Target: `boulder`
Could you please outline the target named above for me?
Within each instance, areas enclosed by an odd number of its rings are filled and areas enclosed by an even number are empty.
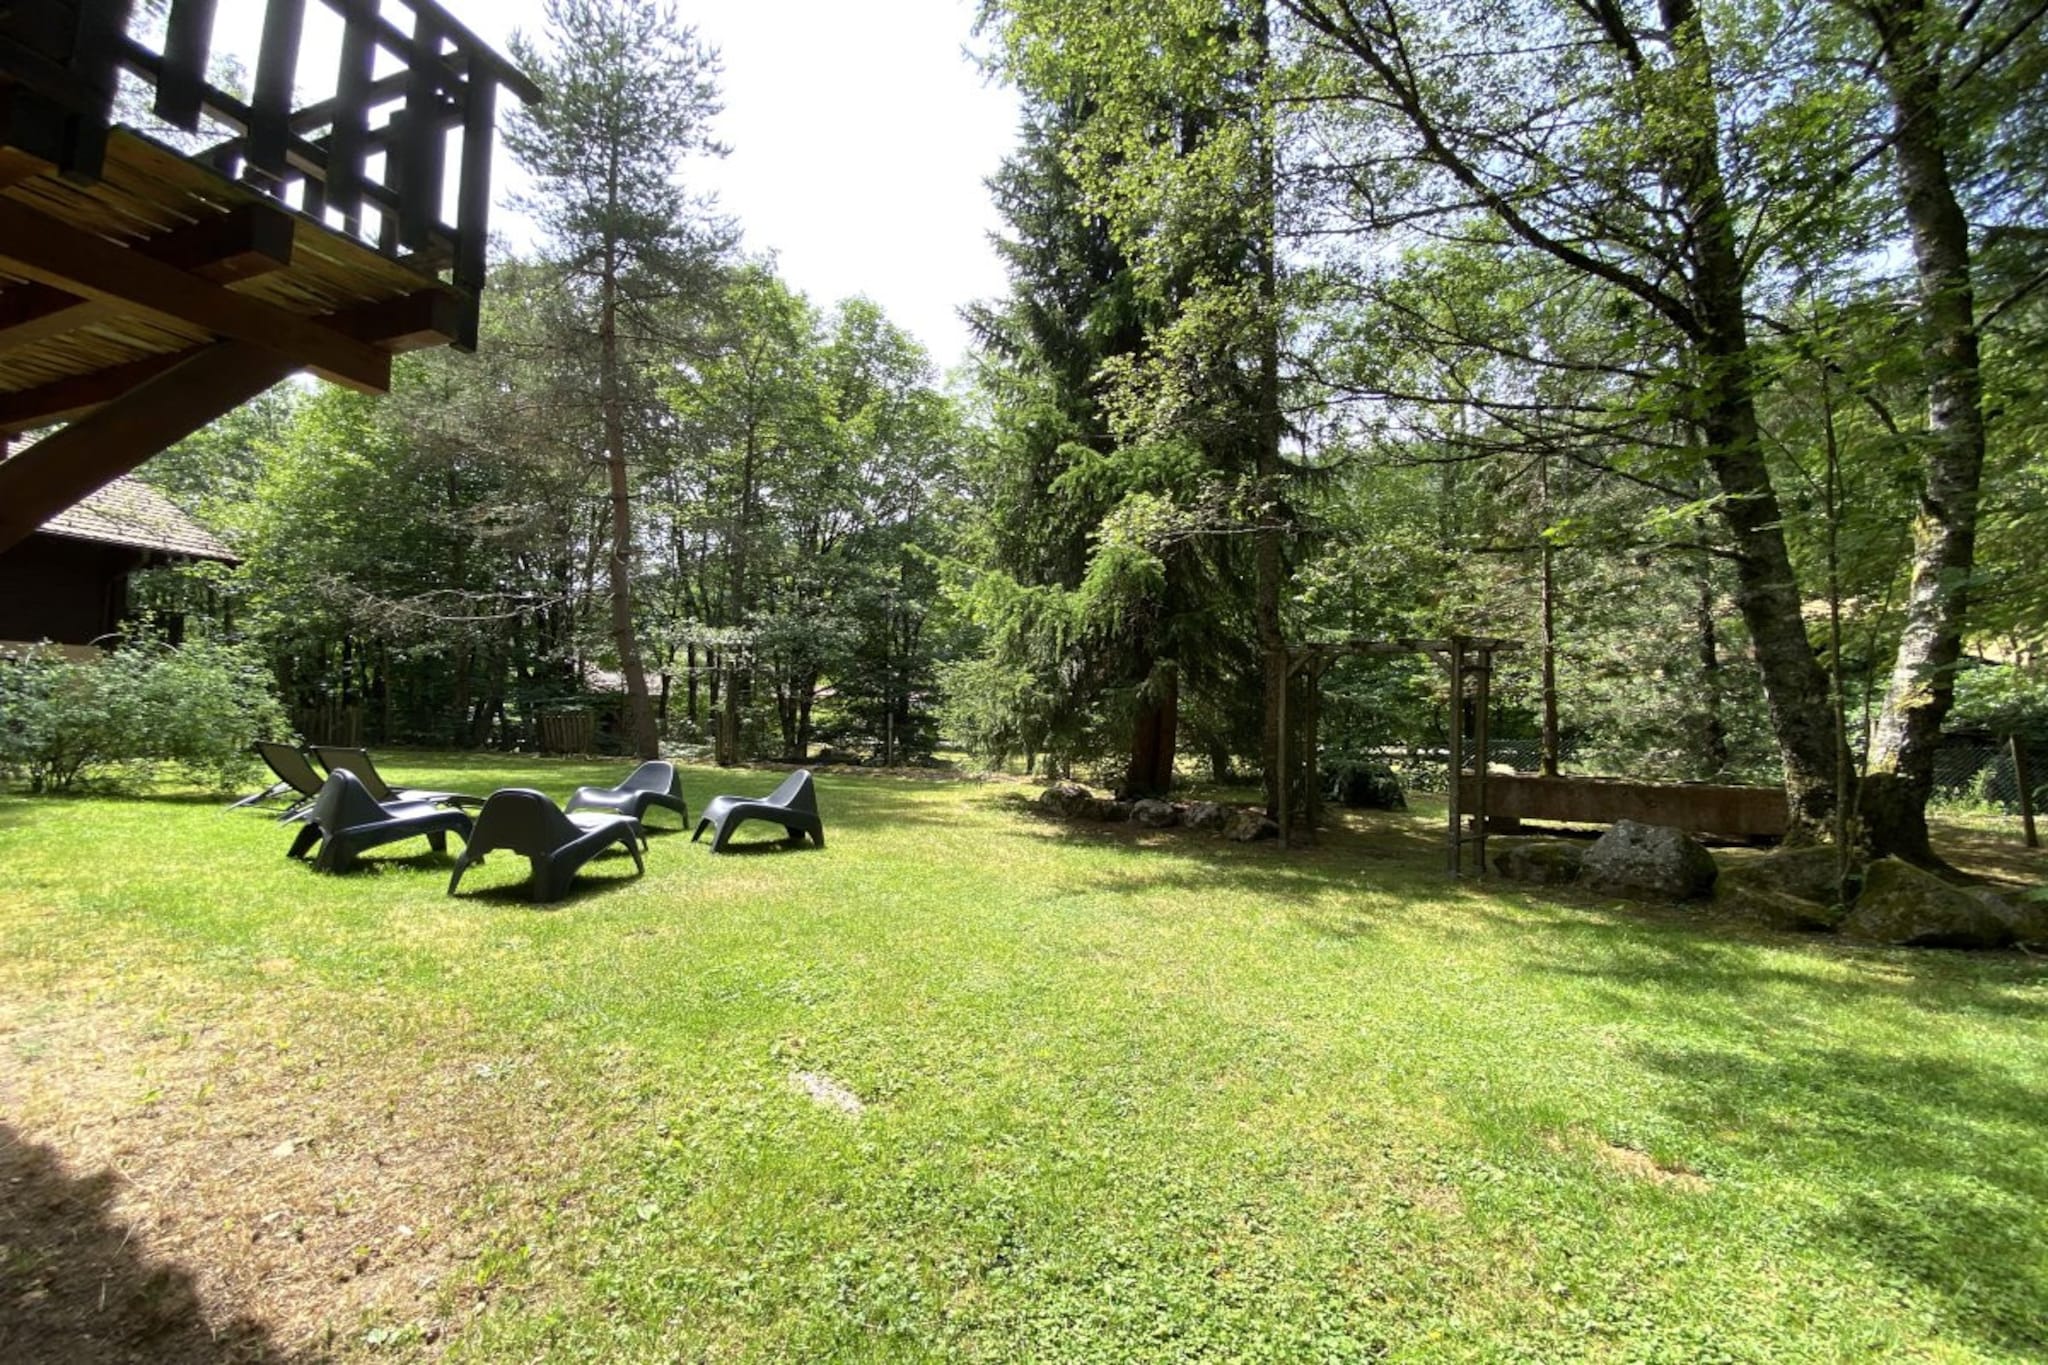
[[[1385,764],[1373,761],[1345,763],[1330,774],[1328,789],[1339,804],[1352,809],[1402,810],[1407,808],[1404,791],[1397,775]]]
[[[1073,782],[1060,782],[1046,788],[1038,798],[1039,805],[1047,811],[1069,819],[1095,818],[1095,808],[1100,802],[1088,788]]]
[[[1623,820],[1616,823],[1585,852],[1580,880],[1592,890],[1621,896],[1679,901],[1710,895],[1719,871],[1705,847],[1680,830]]]
[[[1540,839],[1520,842],[1506,846],[1494,856],[1494,865],[1501,875],[1513,880],[1545,885],[1571,883],[1579,877],[1587,846],[1577,841],[1561,839]]]
[[[1975,893],[2008,925],[2016,944],[2037,952],[2048,952],[2048,889],[2039,888],[2008,898],[1983,889]]]
[[[1866,871],[1862,892],[1840,927],[1845,935],[1887,945],[1987,949],[2008,946],[2016,936],[2015,926],[1980,895],[1949,884],[1931,874],[1893,857],[1873,862]]]
[[[1180,812],[1172,803],[1162,800],[1146,799],[1131,803],[1128,817],[1130,822],[1144,827],[1160,829],[1172,827],[1180,823]]]
[[[859,766],[863,761],[861,755],[828,745],[819,749],[810,762],[815,766]]]
[[[1848,912],[1837,885],[1838,863],[1836,851],[1831,845],[1785,850],[1723,868],[1715,886],[1715,901],[1723,909],[1779,929],[1798,932],[1824,932],[1836,929]],[[1860,864],[1851,866],[1852,877],[1861,877]]]
[[[1183,815],[1183,824],[1188,828],[1208,832],[1218,832],[1226,828],[1230,822],[1232,813],[1227,807],[1215,802],[1198,802],[1190,805]]]
[[[1239,842],[1251,842],[1278,837],[1279,831],[1277,824],[1258,810],[1238,811],[1231,819],[1224,832],[1226,839]]]

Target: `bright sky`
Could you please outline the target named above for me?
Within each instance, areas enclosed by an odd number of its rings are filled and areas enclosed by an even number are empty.
[[[1017,138],[1017,105],[1013,93],[987,84],[968,58],[973,0],[780,0],[776,3],[717,4],[683,0],[680,16],[723,54],[725,111],[715,128],[732,155],[683,167],[685,183],[715,191],[724,210],[739,221],[749,253],[775,252],[784,278],[822,307],[857,293],[868,296],[927,346],[941,369],[958,362],[969,345],[959,306],[1001,293],[1005,280],[987,237],[1000,226],[984,183]],[[514,28],[543,32],[542,0],[443,0],[444,8],[503,53]],[[331,91],[339,30],[321,5],[312,5],[301,59],[300,86]],[[225,0],[220,7],[215,47],[235,52],[253,72],[264,0]],[[526,235],[507,205],[519,177],[500,151],[493,225],[519,243]]]

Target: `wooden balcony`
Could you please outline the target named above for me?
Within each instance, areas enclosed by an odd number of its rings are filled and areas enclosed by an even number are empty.
[[[251,92],[246,101],[211,83],[215,0],[173,0],[155,42],[131,33],[131,0],[0,0],[0,456],[13,436],[66,423],[0,463],[0,550],[16,542],[57,511],[300,369],[370,393],[387,389],[393,354],[432,345],[474,346],[487,249],[493,128],[500,88],[530,102],[536,87],[431,0],[269,0]],[[317,74],[300,61],[311,3],[338,18],[339,69]]]

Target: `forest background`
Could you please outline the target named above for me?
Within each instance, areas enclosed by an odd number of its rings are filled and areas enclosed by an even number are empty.
[[[948,749],[1151,794],[1183,772],[1309,782],[1279,769],[1280,648],[1298,640],[1476,634],[1527,642],[1501,660],[1494,734],[1526,739],[1542,769],[1788,783],[1801,822],[1913,854],[1944,733],[2047,738],[2048,527],[2042,2],[1559,0],[988,1],[978,31],[991,71],[1024,97],[1019,146],[995,181],[1010,293],[969,305],[979,356],[943,383],[917,342],[862,298],[821,306],[788,287],[676,170],[716,146],[717,54],[672,8],[610,0],[554,0],[547,30],[515,50],[550,95],[511,130],[544,245],[496,265],[478,354],[406,358],[389,400],[287,385],[141,471],[236,547],[241,566],[166,575],[143,590],[152,610],[260,651],[300,729],[346,720],[366,743],[532,746],[543,715],[589,711],[622,751],[705,745],[720,762],[808,759],[825,746],[894,766]],[[1447,684],[1421,660],[1343,664],[1327,678],[1322,762],[1443,742]]]

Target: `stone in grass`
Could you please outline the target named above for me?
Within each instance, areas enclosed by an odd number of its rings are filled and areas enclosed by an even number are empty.
[[[1504,847],[1494,858],[1495,867],[1500,874],[1512,880],[1547,885],[1571,883],[1579,877],[1586,849],[1582,843],[1561,839],[1540,839],[1518,842]]]
[[[1330,773],[1327,779],[1330,792],[1340,804],[1350,809],[1401,810],[1408,809],[1400,779],[1387,764],[1369,760],[1342,764]]]
[[[852,1090],[832,1078],[821,1073],[806,1071],[792,1072],[792,1082],[822,1107],[833,1109],[850,1117],[859,1117],[865,1112],[865,1104]]]
[[[1098,798],[1086,787],[1074,782],[1060,782],[1047,787],[1038,797],[1039,805],[1048,811],[1066,818],[1095,818]]]
[[[1715,887],[1715,901],[1721,908],[1778,929],[1797,932],[1826,932],[1835,930],[1848,913],[1838,882],[1840,868],[1836,849],[1832,845],[1785,850],[1723,868]],[[1850,867],[1851,878],[1861,878],[1860,860]]]
[[[1182,822],[1187,828],[1208,832],[1222,831],[1230,824],[1231,810],[1217,802],[1197,802],[1190,805],[1183,815]]]
[[[2016,936],[2015,926],[1980,895],[1948,884],[1931,874],[1893,857],[1872,862],[1865,875],[1863,890],[1840,928],[1845,935],[1876,943],[1899,946],[1993,949],[2008,946]]]
[[[1581,881],[1592,890],[1628,897],[1681,901],[1710,895],[1718,875],[1717,866],[1704,846],[1677,829],[1624,820],[1617,822],[1584,853]]]
[[[1231,819],[1224,832],[1227,839],[1238,842],[1252,842],[1279,837],[1279,829],[1276,823],[1261,812],[1254,810],[1244,810],[1236,813]]]
[[[1984,888],[1974,893],[2007,923],[2016,945],[2038,952],[2048,952],[2048,888],[2037,888],[2006,897]]]
[[[1180,823],[1180,811],[1171,803],[1163,800],[1148,799],[1135,801],[1130,805],[1129,822],[1145,827],[1158,829],[1169,828]]]

